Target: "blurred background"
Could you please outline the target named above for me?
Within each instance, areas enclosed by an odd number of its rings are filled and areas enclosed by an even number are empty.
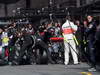
[[[50,4],[57,7],[57,8],[61,8],[65,9],[63,8],[74,7],[75,8],[75,7],[79,8],[77,7],[81,7],[85,8],[85,6],[92,4],[96,6],[94,9],[95,9],[95,12],[98,12],[97,8],[98,10],[100,8],[99,3],[100,5],[100,1],[98,0],[0,0],[0,17],[14,16],[17,11],[16,10],[24,8],[23,9],[29,8],[34,9],[43,9],[48,7],[49,5],[50,7]],[[89,10],[92,6],[88,6]],[[96,3],[97,1],[98,5],[94,3]],[[77,9],[73,9],[75,10]]]

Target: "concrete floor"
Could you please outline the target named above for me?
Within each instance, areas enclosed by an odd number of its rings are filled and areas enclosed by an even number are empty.
[[[41,65],[28,65],[14,66],[0,66],[0,75],[82,75],[81,72],[89,72],[86,70],[90,67],[85,63],[82,63],[78,65],[72,65],[64,66],[66,65],[55,64]],[[98,72],[92,72],[91,71],[92,75],[100,75],[100,71],[96,71]]]

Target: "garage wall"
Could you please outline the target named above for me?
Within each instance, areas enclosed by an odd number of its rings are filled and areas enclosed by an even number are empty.
[[[11,4],[7,5],[8,12],[8,16],[13,16],[13,10],[14,10],[20,7],[21,8],[25,8],[26,6],[26,1],[24,0],[20,0],[20,1],[14,4]],[[0,4],[0,17],[5,17],[4,4]]]
[[[20,0],[20,1],[14,4],[10,4],[7,6],[8,10],[8,16],[13,16],[14,14],[13,15],[13,10],[16,10],[16,8],[25,8],[26,6],[26,0]],[[33,8],[39,8],[48,6],[49,2],[49,0],[30,0],[31,4],[30,2],[30,7]],[[5,17],[4,6],[3,4],[0,4],[0,17]],[[71,1],[75,1],[77,0],[55,0],[55,3],[60,4],[58,3],[63,3],[69,1],[70,2]],[[83,0],[78,0],[77,1],[78,2],[77,6],[81,6],[80,5],[79,1],[81,2]],[[92,0],[85,0],[87,4],[91,1],[94,1]],[[94,0],[97,1],[99,0]]]
[[[4,9],[4,5],[2,4],[0,4],[0,17],[4,17],[5,16],[4,12],[5,14]]]

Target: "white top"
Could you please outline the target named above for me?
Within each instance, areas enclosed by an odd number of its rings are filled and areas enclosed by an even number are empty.
[[[62,29],[67,28],[71,28],[75,31],[77,31],[78,28],[77,25],[76,25],[72,22],[68,20],[66,20],[66,22],[62,25]],[[73,34],[64,34],[64,38],[69,39],[73,39]]]

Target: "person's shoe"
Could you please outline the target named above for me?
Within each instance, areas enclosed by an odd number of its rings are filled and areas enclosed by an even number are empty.
[[[66,65],[68,65],[68,63],[66,62],[63,63]]]
[[[78,65],[80,63],[76,62],[78,63],[74,63],[74,65]]]
[[[48,61],[48,63],[52,64],[56,64],[55,63],[54,61]]]
[[[92,68],[88,69],[89,72],[93,72],[97,71],[96,68]]]
[[[11,67],[12,63],[13,62],[8,62],[8,66],[9,64]]]
[[[55,64],[55,62],[53,61],[49,62],[52,64]]]

